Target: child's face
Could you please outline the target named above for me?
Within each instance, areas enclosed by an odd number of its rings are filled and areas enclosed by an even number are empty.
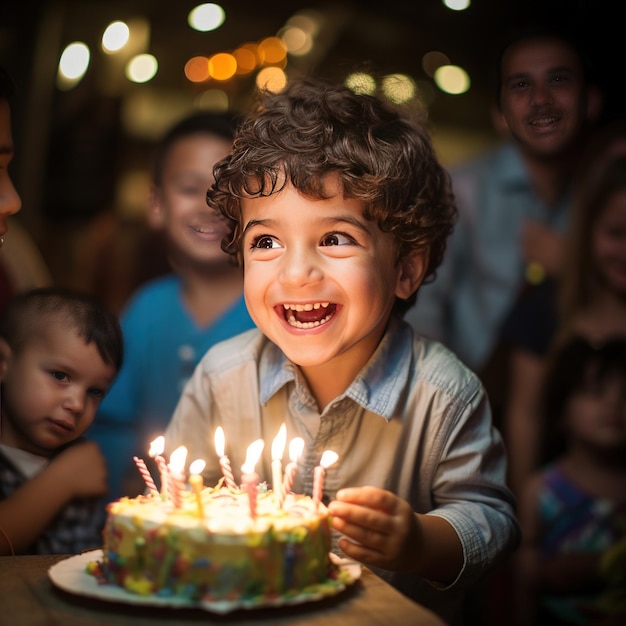
[[[594,228],[592,246],[595,266],[599,277],[605,286],[614,291],[626,295],[626,191],[621,191],[612,195],[597,221]]]
[[[568,404],[566,414],[567,430],[570,438],[599,450],[609,451],[626,447],[626,391],[623,378],[614,374],[604,378],[601,384],[588,381],[581,388],[571,399]]]
[[[314,367],[335,362],[352,371],[360,369],[373,353],[385,329],[396,295],[405,298],[410,295],[413,284],[403,278],[403,264],[396,264],[396,250],[392,236],[384,233],[374,223],[364,219],[362,202],[343,198],[336,178],[327,183],[335,195],[326,200],[311,199],[301,195],[289,184],[277,195],[242,200],[244,293],[251,316],[262,332],[281,348],[288,358],[303,368]]]
[[[7,100],[0,98],[0,237],[4,235],[8,230],[7,219],[10,215],[17,213],[21,207],[21,200],[14,186],[9,174],[8,169],[9,164],[13,156],[13,146],[11,129],[10,108]]]
[[[214,210],[208,207],[206,200],[206,192],[214,181],[212,170],[215,163],[230,152],[231,145],[227,140],[204,133],[200,133],[181,138],[173,144],[164,165],[161,187],[153,189],[152,204],[149,214],[152,225],[164,230],[170,245],[179,261],[181,256],[197,262],[220,263],[228,262],[228,258],[221,248],[221,242],[228,229],[225,223]]]
[[[116,373],[114,367],[105,363],[93,343],[87,345],[75,332],[53,323],[44,331],[39,332],[18,352],[6,352],[6,344],[3,349],[2,364],[2,443],[40,455],[46,456],[59,447],[80,437],[91,424],[103,396],[109,388]]]

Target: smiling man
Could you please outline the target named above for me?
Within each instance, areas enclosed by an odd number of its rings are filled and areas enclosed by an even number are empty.
[[[599,116],[602,99],[597,87],[591,82],[591,71],[586,57],[575,39],[567,33],[542,27],[518,31],[502,49],[497,65],[497,125],[508,139],[493,150],[455,168],[451,173],[460,217],[435,282],[420,289],[420,305],[409,312],[407,319],[414,327],[444,342],[489,383],[489,360],[495,353],[501,325],[525,284],[558,274],[561,261],[563,232],[569,221],[571,188],[589,131]],[[489,387],[495,402],[498,384]]]

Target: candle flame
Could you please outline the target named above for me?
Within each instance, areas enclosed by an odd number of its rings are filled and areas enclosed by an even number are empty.
[[[159,436],[153,440],[150,444],[149,455],[150,457],[154,457],[162,454],[164,450],[164,436]]]
[[[286,442],[286,426],[283,422],[276,436],[273,441],[271,450],[272,460],[281,460],[283,456]]]
[[[296,463],[302,454],[304,447],[304,440],[300,437],[296,437],[291,440],[289,444],[289,457],[291,462]]]
[[[254,473],[256,464],[260,457],[264,447],[264,442],[262,439],[258,439],[248,446],[244,465],[242,465],[242,473],[246,474],[250,474]]]
[[[219,458],[224,457],[225,451],[225,437],[223,429],[221,426],[218,426],[215,432],[214,440],[216,452]]]
[[[201,459],[196,459],[190,464],[189,469],[189,473],[192,474],[200,474],[204,469],[206,465],[205,461]]]
[[[337,453],[331,450],[326,450],[322,455],[320,462],[320,465],[326,469],[337,461],[338,457]]]
[[[185,463],[187,454],[187,448],[184,446],[180,446],[172,452],[170,458],[169,465],[172,472],[179,473],[183,473]]]

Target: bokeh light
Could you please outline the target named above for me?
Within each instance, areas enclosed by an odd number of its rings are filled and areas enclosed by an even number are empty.
[[[184,70],[185,75],[188,80],[195,83],[203,82],[209,79],[210,75],[209,70],[209,61],[207,57],[201,56],[197,56],[188,60],[185,65]]]
[[[188,15],[188,25],[195,30],[202,32],[207,32],[218,29],[224,23],[226,16],[224,9],[220,5],[213,3],[206,3],[197,6],[190,11]]]
[[[438,51],[428,51],[422,58],[422,67],[424,71],[428,76],[433,77],[437,69],[443,65],[450,65],[450,58],[445,53]]]
[[[444,5],[451,10],[460,11],[467,9],[471,5],[471,0],[442,0]]]
[[[90,52],[88,46],[82,42],[73,42],[64,49],[59,62],[59,73],[62,77],[75,82],[80,80],[84,75],[89,67],[90,57]]]
[[[115,52],[123,48],[128,43],[130,35],[130,30],[127,24],[122,21],[114,21],[108,25],[103,34],[102,39],[102,47],[105,52]]]
[[[344,84],[354,92],[358,94],[369,95],[374,95],[377,86],[374,77],[369,74],[362,72],[356,72],[348,75],[345,80]]]
[[[287,85],[287,78],[283,70],[277,67],[268,67],[261,70],[257,75],[256,80],[256,84],[258,88],[267,90],[276,93],[281,91]]]
[[[435,82],[442,91],[449,94],[458,95],[467,92],[470,87],[470,81],[469,76],[463,68],[455,65],[445,65],[438,68],[434,75]]]
[[[258,48],[256,43],[247,43],[240,46],[232,53],[237,63],[237,74],[248,74],[258,67],[259,63],[258,54]]]
[[[158,70],[158,63],[155,57],[150,54],[140,54],[130,60],[126,67],[126,76],[130,81],[138,83],[144,83],[150,81],[156,74]]]
[[[235,75],[237,68],[237,62],[234,56],[228,53],[218,53],[210,56],[208,63],[208,68],[210,77],[216,80],[222,81],[230,79]]]
[[[395,104],[403,104],[412,100],[416,94],[416,88],[415,81],[409,76],[402,74],[394,74],[383,77],[381,86],[382,92],[386,98]]]

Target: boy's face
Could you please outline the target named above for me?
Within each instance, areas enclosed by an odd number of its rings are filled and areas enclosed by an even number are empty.
[[[221,242],[228,229],[225,223],[214,210],[207,206],[206,193],[214,181],[212,170],[216,162],[229,153],[232,144],[226,140],[206,133],[199,133],[181,138],[174,143],[164,164],[161,186],[153,189],[149,219],[152,225],[164,231],[176,260],[183,257],[194,262],[223,263],[227,262],[228,258],[221,248]]]
[[[93,343],[87,345],[75,332],[53,322],[45,329],[33,335],[19,352],[12,352],[5,342],[1,340],[0,361],[0,371],[2,375],[2,424],[1,443],[47,457],[57,448],[80,437],[91,424],[102,398],[109,388],[116,373],[114,367],[105,363]]]
[[[281,193],[242,201],[244,293],[250,314],[262,332],[281,348],[288,358],[305,369],[333,363],[355,373],[366,363],[380,341],[397,295],[404,298],[412,293],[413,283],[403,278],[403,264],[396,264],[396,250],[392,236],[384,233],[373,223],[363,217],[363,205],[359,200],[344,199],[336,178],[327,183],[334,196],[325,200],[306,198],[288,184]]]
[[[21,207],[21,200],[14,186],[9,174],[8,169],[9,164],[13,156],[13,146],[11,128],[10,108],[7,100],[0,98],[0,238],[8,231],[7,218],[11,215],[17,213]]]
[[[540,157],[549,157],[560,153],[567,148],[577,139],[586,119],[587,96],[582,65],[576,53],[566,43],[553,39],[536,39],[515,44],[505,53],[501,68],[502,87],[500,97],[503,121],[515,139],[530,153]]]

